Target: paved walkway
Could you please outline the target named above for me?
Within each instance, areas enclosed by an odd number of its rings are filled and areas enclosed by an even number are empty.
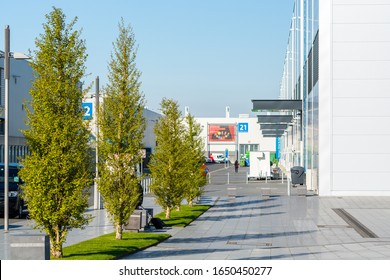
[[[64,246],[68,246],[103,235],[109,233],[114,232],[114,228],[111,223],[108,217],[105,209],[99,210],[94,210],[90,209],[86,212],[94,217],[91,223],[84,229],[73,229],[68,235]],[[9,227],[9,233],[4,233],[3,219],[1,219],[0,228],[0,259],[3,260],[10,259],[10,242],[12,235],[35,234],[39,234],[43,233],[38,230],[33,229],[34,224],[33,221],[24,219],[11,221]],[[154,213],[158,213],[161,212],[161,207],[155,205],[153,197],[148,196],[144,198],[144,203],[145,207],[154,209]]]
[[[209,201],[216,201],[215,205],[191,225],[181,230],[168,240],[156,246],[127,257],[124,259],[187,259],[194,260],[231,259],[238,260],[261,259],[328,259],[332,260],[341,259],[345,260],[358,259],[390,259],[390,197],[362,197],[326,198],[314,196],[272,196],[265,198],[259,196],[239,196],[234,199],[230,199],[226,197],[209,197]],[[369,228],[377,237],[363,237],[359,231],[359,227]],[[350,214],[348,223],[333,209],[342,209]],[[360,222],[360,226],[353,225],[351,221]]]
[[[239,179],[246,170],[241,168],[239,174],[230,174],[231,185],[219,184],[208,185],[205,193],[200,202],[214,206],[186,228],[163,229],[163,232],[171,233],[172,237],[156,246],[129,256],[123,259],[187,259],[191,260],[226,259],[242,260],[257,259],[313,259],[348,260],[352,259],[375,260],[383,259],[390,260],[390,197],[320,197],[309,194],[302,197],[300,189],[291,189],[291,196],[287,196],[287,185],[273,181],[254,181],[247,184]],[[106,216],[105,210],[90,210],[95,217],[93,221],[85,230],[74,230],[69,233],[65,246],[73,244],[110,232],[115,231]],[[31,221],[20,221],[11,224],[9,233],[5,233],[0,226],[0,259],[9,259],[9,238],[11,234],[33,233]],[[159,213],[162,209],[155,205],[152,197],[145,197],[145,207],[154,207],[154,213]],[[231,171],[222,170],[223,174]]]

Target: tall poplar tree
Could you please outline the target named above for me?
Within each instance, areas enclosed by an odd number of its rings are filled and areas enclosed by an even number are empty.
[[[152,192],[155,194],[157,203],[165,210],[166,218],[170,220],[170,214],[172,209],[179,206],[184,196],[185,186],[184,182],[186,174],[186,165],[183,156],[186,147],[184,141],[184,135],[185,129],[177,101],[164,98],[161,103],[161,110],[163,115],[156,124],[154,130],[156,137],[157,145],[149,163],[149,166],[153,180],[151,187]]]
[[[80,31],[73,31],[77,18],[66,24],[66,17],[61,9],[53,8],[52,12],[46,15],[47,22],[43,24],[44,31],[35,41],[37,50],[33,51],[31,64],[35,77],[30,91],[32,98],[26,109],[27,113],[27,130],[23,131],[31,152],[22,162],[23,168],[20,172],[21,177],[24,182],[23,193],[29,209],[30,217],[36,222],[36,227],[44,230],[50,237],[52,255],[56,258],[62,257],[62,246],[66,239],[69,230],[85,226],[90,219],[90,215],[86,215],[85,211],[88,206],[88,190],[91,183],[91,177],[90,173],[91,159],[88,149],[89,133],[86,125],[82,119],[83,113],[81,101],[83,96],[80,82],[85,72],[86,51],[85,42],[80,39]]]
[[[141,74],[135,63],[137,52],[135,37],[131,26],[125,27],[123,18],[119,24],[119,35],[113,45],[113,51],[109,65],[108,84],[104,90],[104,102],[100,109],[99,116],[100,135],[99,146],[100,161],[99,170],[100,179],[98,183],[99,189],[103,197],[104,206],[108,211],[116,229],[116,239],[122,239],[122,231],[132,213],[139,204],[142,196],[142,190],[136,168],[141,161],[142,144],[146,122],[143,116],[144,104],[144,97],[140,89],[141,84],[139,80]]]
[[[202,194],[204,190],[204,186],[206,183],[206,178],[202,166],[205,160],[203,147],[204,147],[202,139],[200,135],[202,127],[197,123],[192,115],[188,114],[185,118],[186,130],[184,134],[184,138],[186,147],[185,152],[186,163],[187,167],[185,171],[187,175],[184,180],[185,186],[185,192],[184,196],[188,202],[189,206],[192,206],[193,200]]]

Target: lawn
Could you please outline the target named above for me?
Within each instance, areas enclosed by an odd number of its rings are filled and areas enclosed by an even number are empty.
[[[171,236],[168,234],[150,233],[144,232],[137,233],[124,231],[123,233],[122,240],[115,240],[115,233],[108,234],[72,245],[63,248],[63,260],[111,260],[118,259],[122,257],[157,244],[165,240]],[[207,205],[194,205],[192,208],[187,205],[182,205],[180,211],[172,211],[170,220],[165,220],[165,213],[160,213],[154,216],[163,220],[166,226],[171,227],[185,227],[211,207]]]
[[[63,260],[113,260],[157,244],[165,240],[171,236],[167,234],[145,233],[123,232],[122,240],[115,240],[115,233],[106,234],[98,237],[69,246],[63,248]]]
[[[188,205],[183,205],[180,207],[180,211],[174,210],[171,213],[171,219],[167,220],[166,218],[165,220],[165,214],[164,212],[160,213],[157,215],[154,216],[158,218],[159,218],[164,222],[166,226],[171,227],[184,227],[188,225],[211,207],[212,206],[206,205],[193,205],[193,207],[189,207]]]

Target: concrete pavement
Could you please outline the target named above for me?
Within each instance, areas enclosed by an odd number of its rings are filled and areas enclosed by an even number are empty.
[[[109,233],[114,232],[114,228],[111,223],[108,217],[105,209],[98,210],[88,209],[87,213],[92,215],[94,217],[91,223],[83,229],[73,229],[68,235],[64,246],[68,246],[103,235]],[[25,219],[19,219],[21,220],[13,219],[11,220],[8,233],[4,232],[3,218],[1,219],[0,228],[0,259],[5,260],[10,259],[10,240],[12,235],[29,234],[39,234],[43,233],[38,230],[33,229],[34,225],[33,221]],[[148,208],[153,208],[155,214],[161,212],[161,207],[160,207],[154,203],[154,198],[150,196],[146,196],[144,199],[144,205]]]
[[[126,257],[123,259],[184,259],[195,260],[232,259],[236,260],[263,259],[316,259],[345,260],[358,259],[369,260],[390,259],[390,197],[320,197],[309,194],[301,195],[303,190],[295,188],[291,190],[291,196],[287,196],[287,185],[277,181],[255,181],[245,182],[245,168],[240,168],[239,173],[235,174],[233,168],[223,169],[213,172],[214,178],[221,178],[205,188],[206,192],[199,203],[214,205],[210,209],[190,225],[185,228],[167,228],[162,231],[170,233],[172,237],[156,246]],[[77,243],[114,230],[106,216],[105,210],[89,210],[95,217],[92,223],[83,230],[74,230],[70,232],[65,246]],[[11,224],[10,233],[5,233],[0,226],[0,259],[9,259],[9,235],[21,233],[33,233],[31,221],[20,221]],[[144,206],[154,208],[154,213],[159,213],[162,209],[155,205],[152,196],[145,196]],[[230,185],[226,184],[227,173],[229,173]]]
[[[259,192],[257,196],[242,196],[237,189],[237,197],[233,199],[226,196],[210,197],[203,197],[211,202],[216,202],[214,206],[189,226],[179,231],[172,237],[159,245],[126,257],[125,259],[163,259],[216,260],[231,259],[238,260],[261,259],[325,259],[334,260],[338,259],[349,260],[390,259],[390,197],[353,197],[335,198],[312,196],[289,196],[272,195],[272,190],[269,198],[263,198]],[[364,237],[359,231],[364,227],[375,233],[376,237]],[[350,214],[349,219],[345,220],[334,209],[342,209]],[[248,192],[248,188],[256,190],[258,186],[253,185],[242,186],[242,190]],[[359,221],[358,225],[354,225],[354,221]]]
[[[245,183],[246,168],[240,168],[239,174],[234,174],[231,168],[214,171],[213,178],[221,178],[218,182],[207,186],[207,190],[200,203],[210,204],[214,206],[189,226],[178,231],[171,238],[156,246],[126,257],[125,259],[221,260],[228,259],[239,260],[262,259],[286,259],[353,260],[358,259],[369,260],[390,259],[390,197],[319,197],[304,192],[301,187],[291,189],[291,196],[287,195],[287,184],[280,181],[252,181]],[[224,184],[228,171],[231,185]]]

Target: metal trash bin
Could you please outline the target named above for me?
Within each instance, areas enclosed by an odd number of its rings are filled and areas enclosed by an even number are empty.
[[[299,166],[295,166],[291,168],[291,183],[294,185],[303,185],[304,183],[304,177],[305,172],[303,167]]]
[[[135,231],[137,232],[141,229],[142,221],[142,210],[138,210],[136,209],[130,216],[128,220],[128,222],[124,227],[125,230]]]

